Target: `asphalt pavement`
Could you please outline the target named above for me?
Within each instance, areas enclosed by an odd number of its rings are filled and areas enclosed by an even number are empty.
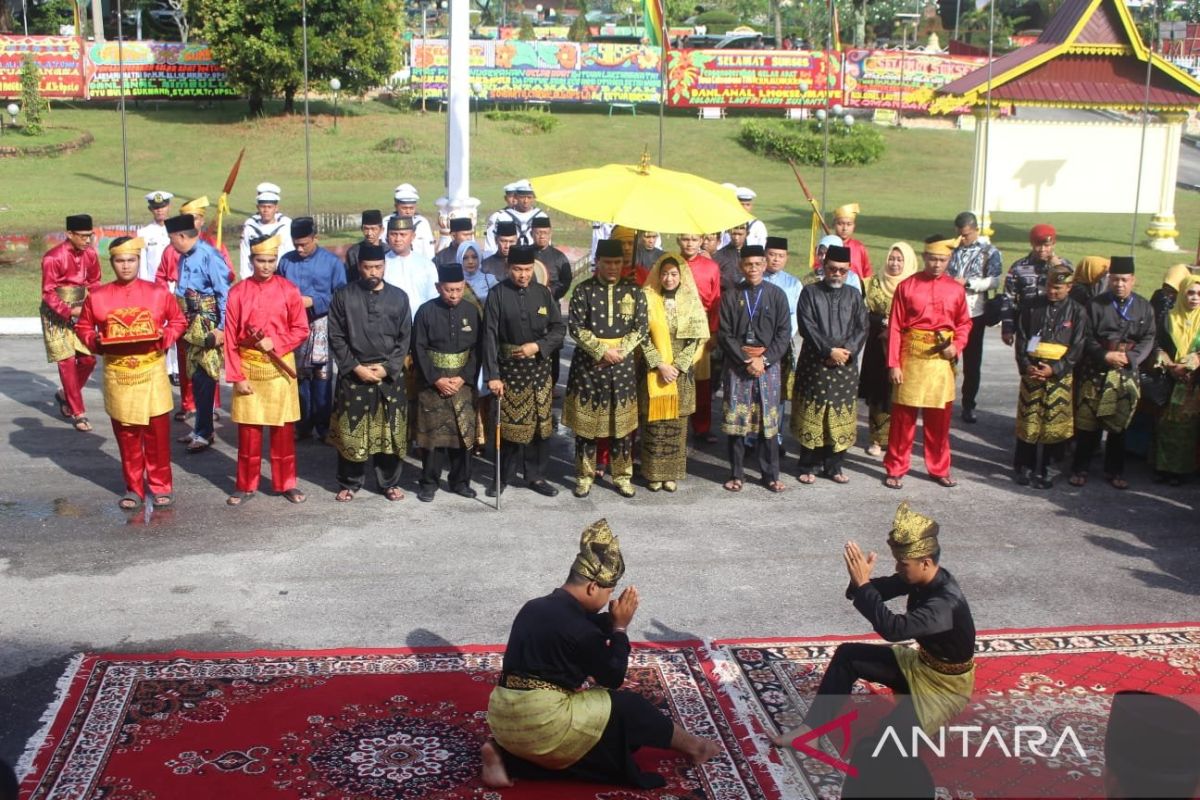
[[[498,513],[482,495],[490,464],[476,463],[477,501],[440,493],[431,505],[415,500],[416,466],[406,466],[406,500],[395,504],[365,491],[350,505],[333,502],[335,451],[318,443],[298,446],[301,483],[310,500],[299,507],[267,492],[236,510],[223,502],[233,487],[236,432],[226,416],[218,428],[218,445],[207,454],[187,455],[175,445],[176,506],[169,511],[126,514],[116,507],[122,487],[116,448],[95,377],[84,393],[95,432],[80,435],[61,418],[52,399],[58,378],[37,337],[6,337],[0,355],[0,467],[0,759],[15,760],[34,731],[69,656],[82,651],[147,652],[273,648],[389,647],[503,642],[520,603],[557,585],[567,573],[582,528],[605,516],[621,538],[628,565],[626,582],[638,585],[644,599],[630,634],[640,640],[865,633],[868,626],[845,600],[841,544],[850,537],[881,553],[881,572],[890,566],[884,542],[895,507],[902,498],[940,521],[945,564],[964,586],[980,629],[1200,620],[1200,526],[1197,521],[1200,485],[1170,488],[1155,484],[1142,462],[1132,464],[1130,491],[1116,492],[1099,479],[1078,490],[1061,481],[1049,492],[1017,487],[1009,478],[1017,381],[1012,356],[993,329],[988,336],[979,424],[953,427],[955,490],[928,481],[918,458],[902,492],[884,488],[880,463],[856,446],[846,468],[852,482],[803,487],[794,480],[796,447],[789,437],[788,492],[775,496],[753,481],[739,495],[725,492],[724,443],[693,452],[689,477],[675,494],[651,493],[643,486],[633,500],[624,500],[604,481],[583,501],[570,496],[571,440],[564,434],[555,442],[550,479],[563,490],[553,500],[513,486]]]

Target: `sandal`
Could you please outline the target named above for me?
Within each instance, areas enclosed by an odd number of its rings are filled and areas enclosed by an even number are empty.
[[[173,416],[173,420],[181,422],[186,421],[193,413],[185,410],[178,410]]]
[[[299,504],[305,502],[307,498],[303,492],[296,488],[292,488],[283,492],[282,496],[290,502],[294,504]]]
[[[887,475],[884,480],[884,485],[888,488],[898,490],[903,487],[903,481],[902,476]]]
[[[255,492],[235,492],[234,494],[228,497],[226,502],[228,506],[238,506],[246,502],[255,496]]]
[[[814,474],[810,472],[804,472],[797,475],[797,480],[802,484],[807,485],[811,485],[815,483],[816,479]]]
[[[212,443],[209,440],[199,436],[193,435],[190,442],[186,448],[186,452],[190,454],[194,454],[202,452],[210,448]]]
[[[170,494],[163,494],[161,495],[154,495],[152,500],[153,506],[155,509],[170,507],[173,503],[173,496]]]
[[[786,486],[780,481],[776,480],[774,481],[770,481],[764,482],[764,486],[773,493],[781,493],[786,490]]]
[[[127,511],[133,511],[141,507],[144,501],[141,497],[132,492],[128,492],[117,502],[120,509]]]
[[[740,492],[743,487],[743,481],[739,479],[731,479],[726,481],[723,488],[731,492]]]
[[[1069,479],[1069,484],[1074,487],[1082,487],[1087,483],[1088,477],[1088,472],[1076,472]]]
[[[1119,490],[1124,490],[1129,487],[1129,483],[1121,475],[1115,475],[1113,476],[1106,476],[1106,479],[1113,488]]]
[[[65,395],[61,390],[57,390],[54,395],[54,399],[58,403],[61,416],[65,418],[71,418],[72,416],[70,406],[67,401]]]
[[[344,503],[353,501],[355,496],[356,492],[352,490],[343,488],[335,496],[335,501]]]
[[[938,485],[945,488],[953,488],[958,486],[958,482],[948,475],[946,476],[933,476]]]
[[[93,429],[88,419],[84,414],[73,418],[72,422],[74,429],[80,432],[91,432]]]
[[[842,472],[841,471],[832,474],[828,473],[825,473],[825,477],[837,484],[845,484],[849,482],[849,478]]]
[[[384,494],[386,499],[393,502],[405,500],[405,493],[398,487],[393,486],[387,489]]]

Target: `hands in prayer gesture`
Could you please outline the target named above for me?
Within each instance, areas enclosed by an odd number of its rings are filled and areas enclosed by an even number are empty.
[[[865,555],[854,541],[846,542],[843,556],[851,582],[856,588],[870,581],[871,574],[877,558],[875,551]]]

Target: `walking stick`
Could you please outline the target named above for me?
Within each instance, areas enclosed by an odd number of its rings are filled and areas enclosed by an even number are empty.
[[[495,438],[495,497],[496,499],[495,510],[500,511],[501,493],[501,453],[500,430],[500,422],[502,399],[501,394],[496,394]]]

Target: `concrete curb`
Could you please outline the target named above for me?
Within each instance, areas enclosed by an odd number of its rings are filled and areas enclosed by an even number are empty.
[[[6,318],[0,318],[0,336],[11,335],[40,335],[42,331],[41,326],[41,321],[39,317],[8,317]]]

